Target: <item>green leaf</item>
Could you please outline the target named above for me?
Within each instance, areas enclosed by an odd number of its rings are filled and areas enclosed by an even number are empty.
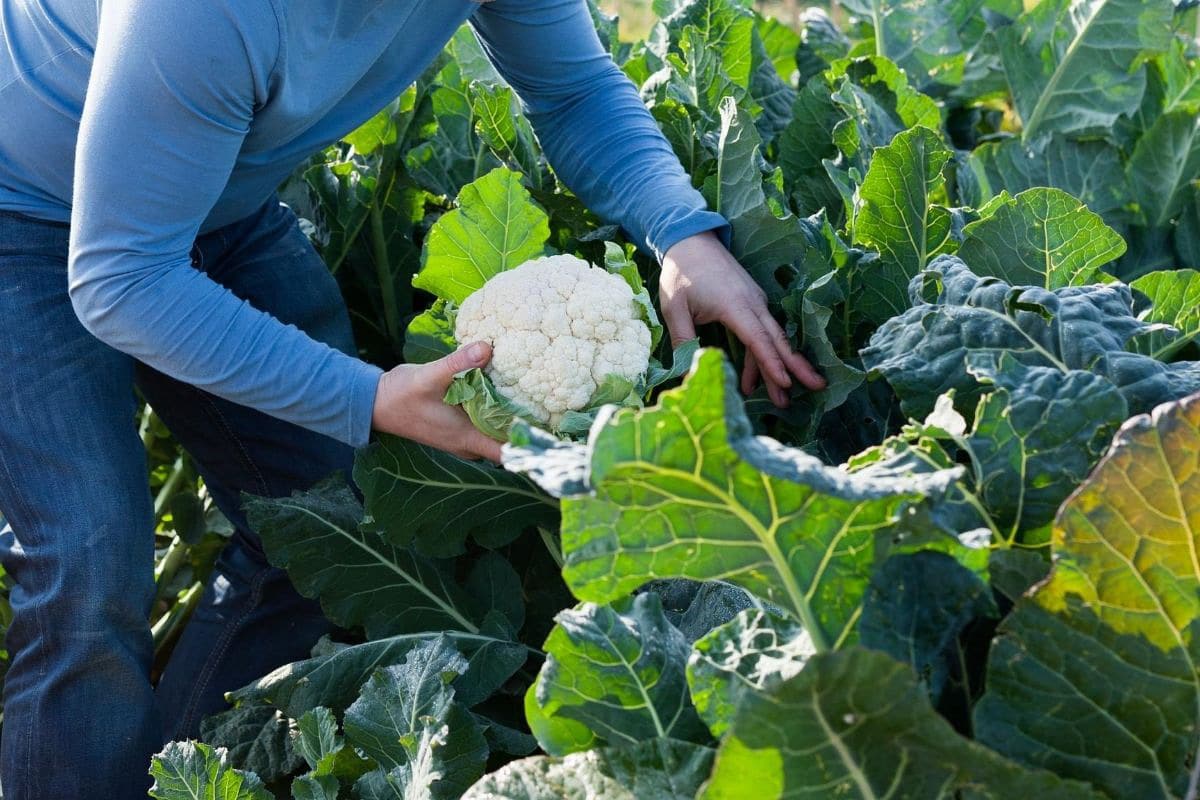
[[[454,324],[455,306],[438,298],[430,308],[413,318],[406,329],[403,354],[407,363],[426,363],[440,359],[454,352],[458,346],[454,333]]]
[[[1051,289],[1098,282],[1099,272],[1105,265],[1121,256],[1125,250],[1125,240],[1078,200],[1058,189],[1041,188],[1028,190],[991,206],[987,215],[965,227],[958,255],[977,275],[998,277],[1012,284],[1038,285]]]
[[[358,778],[367,762],[361,759],[350,749],[346,748],[343,738],[338,731],[338,723],[332,710],[322,705],[307,712],[296,721],[296,734],[294,738],[294,747],[311,769],[309,776],[324,786],[326,778],[333,777],[335,787],[338,777]]]
[[[497,390],[482,369],[476,368],[455,376],[444,397],[444,402],[450,405],[460,405],[470,418],[475,427],[486,435],[501,442],[507,441],[510,429],[516,420],[523,420],[535,424],[541,424],[532,413]]]
[[[478,633],[481,615],[469,596],[456,583],[443,565],[391,544],[374,531],[359,529],[363,509],[343,479],[335,475],[303,493],[297,491],[289,498],[246,498],[244,506],[252,528],[261,536],[271,564],[286,569],[299,592],[307,597],[319,597],[326,615],[339,626],[364,626],[369,639],[404,632],[446,629]]]
[[[885,377],[901,398],[903,410],[911,417],[920,418],[932,411],[937,396],[955,389],[954,406],[965,415],[971,414],[984,389],[978,378],[968,370],[967,356],[974,353],[998,356],[1003,352],[1026,366],[1049,367],[1064,373],[1084,369],[1109,379],[1123,394],[1131,412],[1139,412],[1200,389],[1200,371],[1194,363],[1166,365],[1148,357],[1124,351],[1128,342],[1150,326],[1133,316],[1131,291],[1123,284],[1070,287],[1049,292],[1039,287],[1012,286],[998,279],[977,277],[956,257],[942,256],[931,265],[928,276],[914,280],[914,293],[922,291],[922,281],[937,285],[937,295],[932,302],[918,302],[909,310],[881,325],[861,353],[866,368]]]
[[[523,114],[511,88],[499,85],[477,82],[470,86],[471,103],[477,133],[497,157],[515,170],[522,172],[536,185],[540,185],[542,178],[542,164],[535,137],[529,122]]]
[[[987,691],[975,710],[975,729],[981,741],[1022,762],[1047,767],[1062,775],[1087,779],[1113,797],[1172,798],[1185,796],[1194,767],[1197,727],[1200,723],[1200,683],[1197,621],[1200,617],[1200,568],[1196,565],[1200,508],[1193,500],[1200,491],[1200,398],[1190,398],[1128,421],[1107,456],[1061,511],[1053,529],[1054,569],[1049,580],[1023,599],[1002,626],[989,657]]]
[[[421,270],[413,280],[413,285],[444,299],[459,303],[499,272],[518,266],[528,260],[543,255],[549,234],[548,218],[545,212],[537,206],[521,183],[521,175],[505,169],[496,169],[463,188],[458,197],[458,207],[439,218],[430,231],[423,254]]]
[[[739,109],[733,98],[727,96],[720,104],[721,124],[717,148],[718,168],[714,177],[715,193],[712,204],[732,225],[731,251],[773,302],[781,297],[784,289],[776,277],[778,267],[792,264],[808,243],[799,219],[791,215],[781,218],[776,216],[768,204],[764,190],[761,163],[761,140],[748,115]]]
[[[875,537],[892,529],[908,509],[944,495],[960,473],[955,469],[909,478],[875,476],[869,469],[852,475],[772,440],[754,437],[740,402],[736,377],[719,351],[704,349],[684,387],[660,394],[659,405],[640,411],[620,411],[597,423],[586,450],[593,494],[564,498],[562,530],[566,581],[579,598],[602,603],[622,597],[652,578],[723,579],[777,604],[803,622],[820,650],[853,638],[863,592],[874,564]],[[557,449],[538,471],[535,453],[526,453],[524,465],[543,486],[572,489],[578,485],[557,478],[576,475],[576,464]]]
[[[535,525],[557,527],[558,519],[557,504],[527,479],[483,463],[467,461],[404,438],[383,435],[355,456],[354,480],[364,494],[366,517],[361,527],[381,533],[388,542],[397,547],[413,546],[419,553],[437,558],[461,554],[469,534],[486,547],[498,547],[513,541],[524,530]]]
[[[831,95],[829,83],[825,77],[818,75],[810,79],[799,92],[793,105],[792,116],[777,142],[778,162],[783,171],[786,192],[793,197],[799,212],[811,214],[825,208],[829,214],[835,213],[840,205],[840,198],[826,171],[824,161],[838,157],[838,149],[832,138],[834,126],[842,119]]]
[[[978,13],[981,2],[965,3],[958,0],[927,0],[917,3],[900,0],[848,0],[845,8],[871,24],[876,55],[885,56],[902,68],[922,88],[935,84],[953,87],[962,81],[966,52],[960,33],[959,16],[968,18]],[[972,11],[959,10],[965,6],[974,6]]]
[[[475,635],[460,633],[445,634],[435,631],[390,637],[350,646],[344,646],[306,660],[288,664],[229,694],[229,701],[239,704],[266,704],[279,709],[295,720],[317,707],[326,706],[337,712],[343,711],[358,697],[359,689],[377,669],[402,663],[410,651],[433,637],[448,636],[467,658],[470,668],[455,683],[456,696],[465,706],[474,706],[494,694],[524,663],[528,654],[524,646],[488,635]]]
[[[1111,224],[1122,218],[1130,195],[1120,153],[1112,144],[1102,141],[1078,141],[1058,135],[1049,135],[1027,142],[1015,137],[982,144],[970,154],[970,164],[987,197],[1006,191],[1013,195],[1038,187],[1053,187],[1064,191],[1083,202],[1091,211],[1103,217]]]
[[[960,736],[937,714],[909,668],[880,653],[853,647],[845,651],[815,655],[801,673],[764,692],[748,694],[718,752],[713,776],[699,797],[705,800],[745,798],[748,786],[760,797],[904,798],[911,800],[952,800],[961,796],[1002,800],[1024,797],[1064,800],[1101,800],[1101,796],[1079,783],[1063,781],[1049,773],[1029,771]]]
[[[861,645],[885,653],[913,668],[933,701],[937,704],[959,661],[958,638],[967,625],[978,618],[997,617],[999,613],[988,588],[976,575],[945,554],[931,550],[889,557],[872,579],[860,625]]]
[[[327,775],[318,776],[312,775],[305,775],[296,778],[292,783],[292,800],[338,800],[340,784],[337,778]]]
[[[225,751],[201,743],[189,741],[168,743],[154,758],[150,767],[150,775],[155,779],[149,795],[159,800],[272,800],[272,796],[254,774],[234,769],[228,765]]]
[[[1062,371],[1056,368],[1023,366],[1007,354],[967,355],[970,373],[996,387],[982,399],[975,413],[975,427],[963,443],[974,462],[977,494],[998,526],[1008,529],[1007,538],[1014,541],[1019,532],[1037,529],[1052,520],[1059,506],[1086,477],[1105,452],[1115,432],[1128,416],[1127,402],[1113,383],[1104,377],[1081,370]]]
[[[1134,147],[1127,166],[1129,184],[1146,224],[1155,227],[1167,226],[1178,217],[1190,195],[1192,183],[1200,176],[1200,122],[1194,112],[1177,111],[1159,116]]]
[[[1001,58],[1027,141],[1049,131],[1064,133],[1108,132],[1121,114],[1132,114],[1140,103],[1146,83],[1145,71],[1138,63],[1147,56],[1165,51],[1170,43],[1172,6],[1169,0],[1045,0],[1020,16],[1014,24],[998,30]]]
[[[941,129],[941,113],[935,101],[910,86],[907,75],[886,57],[869,56],[834,61],[826,78],[831,82],[832,98],[841,111],[843,118],[834,126],[833,139],[841,151],[864,173],[868,168],[875,150],[891,143],[897,135],[906,130],[918,126],[936,130]]]
[[[561,758],[541,756],[514,762],[487,776],[467,791],[462,800],[692,800],[711,770],[713,751],[709,748],[688,742],[664,739],[643,742],[623,747],[608,747],[571,754]]]
[[[935,131],[922,127],[917,127],[897,135],[891,144],[876,150],[860,191],[863,205],[855,226],[856,242],[879,250],[881,257],[875,266],[855,278],[856,313],[878,323],[907,309],[907,283],[925,267],[932,257],[953,248],[950,213],[945,206],[947,199],[944,171],[951,154]]]
[[[1171,326],[1175,331],[1156,330],[1139,336],[1133,340],[1133,350],[1165,361],[1200,336],[1200,272],[1190,269],[1150,272],[1133,282],[1130,287],[1148,299],[1149,305],[1139,313],[1139,319],[1151,323]]]
[[[201,737],[205,742],[226,752],[229,765],[252,772],[265,781],[277,780],[297,770],[304,763],[293,747],[288,719],[276,709],[268,706],[255,705],[232,708],[208,717],[201,722]]]
[[[698,712],[715,736],[720,737],[727,731],[746,695],[762,691],[797,674],[815,653],[811,639],[799,624],[762,609],[750,608],[742,611],[731,621],[713,630],[694,643],[687,670],[688,683]]]
[[[665,619],[658,595],[646,593],[612,607],[587,604],[557,614],[556,625],[545,643],[547,657],[536,683],[536,701],[542,713],[551,718],[564,717],[584,725],[595,734],[597,744],[617,745],[667,737],[707,744],[708,734],[692,706],[685,675],[689,646],[684,636]],[[577,741],[539,738],[542,748],[552,755],[565,755],[577,746]],[[535,735],[546,733],[535,729]]]
[[[452,681],[467,670],[468,663],[446,638],[438,638],[423,643],[409,652],[404,663],[379,670],[363,688],[359,699],[347,709],[344,724],[346,740],[396,776],[396,768],[403,768],[400,779],[405,784],[406,796],[455,799],[483,774],[488,752],[482,729],[465,707],[456,701]]]
[[[834,307],[847,301],[835,272],[829,272],[813,281],[800,292],[794,292],[783,301],[784,312],[797,329],[800,351],[805,353],[826,381],[826,387],[816,392],[806,392],[802,399],[812,403],[820,415],[843,404],[854,389],[862,383],[864,376],[862,370],[848,364],[840,357],[831,340],[829,330]]]

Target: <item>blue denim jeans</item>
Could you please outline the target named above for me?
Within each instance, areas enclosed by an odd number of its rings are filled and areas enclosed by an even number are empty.
[[[67,290],[68,228],[0,211],[0,510],[13,530],[0,561],[16,583],[11,595],[14,617],[7,642],[12,661],[5,685],[0,772],[5,800],[145,799],[149,759],[165,740],[195,736],[201,719],[224,706],[223,694],[288,661],[305,657],[313,643],[331,628],[315,602],[299,597],[282,571],[270,567],[240,508],[240,493],[281,496],[351,466],[352,451],[342,444],[182,384],[104,345],[85,331],[73,313]],[[147,619],[154,598],[152,512],[143,447],[135,429],[135,384],[196,462],[210,492],[238,530],[219,560],[201,601],[155,691],[149,681],[153,647]],[[290,211],[273,200],[248,219],[200,237],[193,251],[193,265],[245,300],[345,352],[354,352],[348,313],[332,276],[307,241]]]

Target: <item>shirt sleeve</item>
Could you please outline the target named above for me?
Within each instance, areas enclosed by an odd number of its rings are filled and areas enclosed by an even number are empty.
[[[247,303],[190,265],[190,251],[201,225],[225,188],[257,104],[264,102],[279,46],[279,25],[269,3],[251,0],[104,0],[101,13],[92,75],[81,119],[72,206],[69,286],[72,303],[83,325],[99,339],[170,376],[236,402],[356,446],[367,443],[380,370],[313,339]]]
[[[517,92],[552,165],[567,186],[599,216],[622,225],[628,235],[660,259],[672,245],[693,234],[715,229],[727,240],[729,225],[723,217],[708,210],[701,194],[693,188],[687,174],[641,100],[635,86],[614,63],[599,40],[585,0],[491,0],[480,5],[471,22],[492,62]]]

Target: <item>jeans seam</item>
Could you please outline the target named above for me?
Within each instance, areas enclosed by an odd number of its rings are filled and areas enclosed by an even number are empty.
[[[27,519],[31,519],[35,516],[17,487],[6,459],[0,456],[0,466],[14,502]],[[26,757],[25,775],[30,776],[35,775],[32,762],[33,748],[33,736],[36,724],[35,715],[29,715],[29,721],[24,733]],[[32,609],[34,622],[38,639],[44,641],[47,637],[48,624],[44,618],[44,603],[37,601]],[[43,660],[37,660],[37,673],[40,683],[44,683],[46,675],[46,666]],[[36,561],[31,561],[30,565],[35,574],[34,576],[40,583],[39,567]],[[17,529],[13,527],[14,539]]]
[[[252,579],[250,599],[238,617],[222,627],[222,631],[216,646],[207,659],[181,716],[180,730],[189,730],[193,725],[196,708],[219,663],[223,660],[234,638],[247,618],[259,604],[262,598],[262,588],[271,571],[270,567],[259,570]]]
[[[247,448],[223,414],[218,405],[206,394],[197,389],[206,407],[237,449],[242,463],[252,474],[259,487],[259,493],[264,496],[269,494],[269,488],[265,478],[250,454]]]

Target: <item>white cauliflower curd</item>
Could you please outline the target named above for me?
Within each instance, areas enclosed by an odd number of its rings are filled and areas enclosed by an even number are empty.
[[[640,303],[625,278],[570,255],[559,255],[533,259],[493,277],[459,306],[453,332],[458,343],[485,341],[493,346],[493,359],[484,372],[498,394],[520,407],[524,417],[556,431],[567,412],[580,411],[596,405],[598,392],[604,402],[622,402],[612,394],[644,391],[644,379],[650,360],[652,335],[646,315],[657,325],[647,299]]]

